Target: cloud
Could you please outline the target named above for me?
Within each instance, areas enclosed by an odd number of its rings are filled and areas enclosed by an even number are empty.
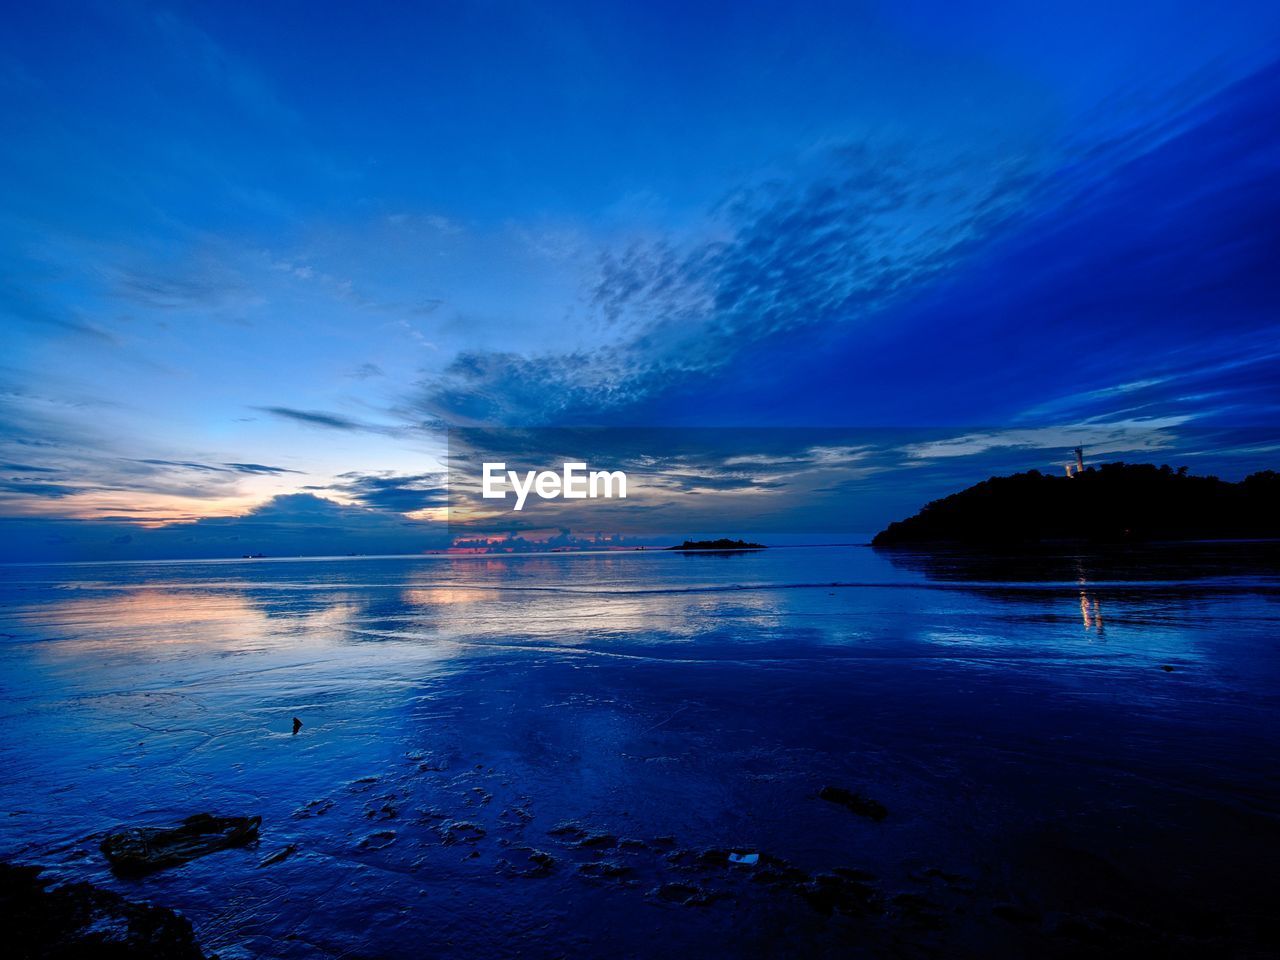
[[[209,518],[154,527],[142,526],[128,518],[109,520],[84,520],[0,517],[0,562],[74,561],[139,559],[230,558],[259,554],[275,557],[397,553],[418,553],[448,545],[446,526],[418,521],[382,511],[344,505],[309,494],[301,493],[277,496],[240,516]]]
[[[279,418],[318,427],[348,431],[356,431],[368,429],[367,425],[340,415],[321,411],[311,411],[279,406],[260,406],[251,408]]]
[[[440,376],[425,382],[418,401],[422,409],[462,422],[542,423],[562,419],[600,420],[664,390],[725,374],[745,347],[795,331],[855,323],[952,267],[1013,212],[1029,187],[1026,172],[1016,163],[983,167],[957,158],[946,164],[922,160],[923,152],[858,144],[829,150],[815,169],[802,170],[791,182],[771,181],[738,190],[717,206],[702,238],[683,243],[669,238],[603,251],[586,296],[600,323],[619,334],[611,345],[562,353],[462,352]]]
[[[211,464],[194,461],[185,461],[148,458],[133,461],[142,464],[215,473],[236,473],[252,475],[268,475],[297,474],[302,472],[281,467],[252,463],[242,463],[230,462],[218,464]]]
[[[7,493],[35,497],[59,499],[82,491],[78,488],[59,483],[45,483],[8,479],[0,479],[0,493]]]
[[[269,474],[273,475],[286,474],[298,474],[303,472],[301,471],[273,466],[251,463],[239,463],[231,462],[223,465],[238,472],[248,474]]]
[[[385,471],[376,473],[349,472],[339,475],[338,481],[327,488],[370,508],[401,513],[409,513],[431,507],[442,507],[448,504],[448,488],[446,474],[432,473],[404,476]]]
[[[281,98],[262,72],[251,63],[239,57],[194,23],[170,11],[161,11],[153,14],[153,23],[159,35],[169,43],[174,61],[201,78],[210,91],[227,98],[260,123],[293,131],[299,126],[300,118],[296,111]]]
[[[1266,117],[1280,86],[1280,65],[1273,65],[1208,99],[1176,103],[1182,113],[1154,112],[1117,143],[1078,141],[1053,170],[1016,157],[997,164],[929,162],[929,150],[856,146],[829,151],[817,166],[737,191],[720,204],[698,240],[668,235],[603,251],[584,299],[612,339],[607,345],[544,352],[470,351],[418,386],[415,407],[463,424],[792,422],[986,423],[1010,420],[1121,419],[1175,412],[1232,417],[1280,413],[1276,352],[1266,346],[1280,299],[1271,262],[1280,238],[1276,183],[1280,143]],[[1248,369],[1223,366],[1248,357]]]
[[[1137,420],[1104,424],[1081,424],[1036,428],[1014,428],[967,433],[905,445],[901,450],[909,460],[931,460],[975,456],[997,450],[1056,451],[1063,453],[1077,446],[1086,446],[1093,456],[1104,456],[1120,453],[1140,453],[1166,450],[1176,446],[1178,435],[1173,429],[1188,422],[1189,417],[1168,417],[1154,420]]]
[[[105,344],[118,344],[115,335],[99,326],[86,320],[75,310],[61,306],[53,307],[46,305],[38,295],[10,284],[0,285],[0,312],[17,321],[59,332],[87,337]]]
[[[176,310],[197,308],[212,309],[246,302],[251,296],[242,281],[223,266],[207,262],[183,263],[180,267],[157,265],[145,271],[137,269],[119,269],[115,271],[114,294],[139,306],[164,310]]]
[[[427,420],[411,412],[405,414],[398,410],[388,411],[391,415],[412,421],[398,424],[382,424],[359,420],[332,412],[316,410],[306,410],[284,406],[256,406],[251,408],[280,419],[316,428],[349,432],[360,432],[396,438],[401,438],[423,430],[428,430],[438,427],[437,422]]]
[[[133,462],[153,466],[168,467],[206,472],[222,473],[228,471],[225,467],[190,461],[179,461],[147,458],[149,459],[139,459]]]
[[[297,475],[301,472],[281,466],[245,461],[209,461],[196,459],[129,456],[138,440],[110,430],[108,416],[115,414],[115,407],[86,398],[56,398],[14,387],[0,393],[0,494],[5,513],[24,515],[60,513],[76,516],[137,512],[138,516],[165,517],[203,512],[200,501],[225,501],[244,496],[245,478]],[[193,501],[186,509],[166,499],[177,498]]]
[[[1035,405],[1020,415],[1025,420],[1077,417],[1093,419],[1146,416],[1159,414],[1203,417],[1210,413],[1240,421],[1260,417],[1263,422],[1272,421],[1279,408],[1274,393],[1276,368],[1280,353],[1274,349],[1274,337],[1270,331],[1223,339],[1183,355],[1173,354],[1154,366],[1152,377],[1063,395]]]

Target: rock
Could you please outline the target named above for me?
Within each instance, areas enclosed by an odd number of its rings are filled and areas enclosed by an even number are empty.
[[[866,883],[873,883],[876,879],[875,875],[867,871],[861,869],[848,867],[835,867],[831,872],[845,879]]]
[[[43,868],[0,863],[0,921],[3,925],[6,953],[27,960],[70,960],[95,957],[141,960],[203,960],[204,955],[195,941],[190,922],[168,908],[131,902],[115,893],[82,882],[53,887],[39,877]]]
[[[532,821],[533,815],[525,807],[517,806],[512,806],[502,810],[499,815],[499,819],[514,825],[522,825]]]
[[[529,866],[522,869],[517,867],[509,861],[505,860],[499,861],[499,868],[509,875],[522,878],[537,879],[549,876],[554,872],[556,865],[556,860],[550,853],[530,848],[518,848],[525,853]]]
[[[600,834],[590,834],[580,839],[577,844],[578,847],[589,849],[610,849],[616,847],[618,843],[617,838],[610,834],[598,833]]]
[[[1041,918],[1039,914],[1022,906],[1012,903],[999,903],[990,908],[993,915],[1009,923],[1020,926],[1031,926],[1040,924]]]
[[[346,784],[348,791],[355,793],[363,793],[372,789],[375,784],[379,783],[381,779],[381,775],[369,775],[353,780]]]
[[[580,864],[577,870],[578,874],[584,877],[617,881],[622,880],[634,872],[633,868],[627,865],[609,861],[594,861]]]
[[[308,802],[293,812],[292,817],[296,819],[303,819],[315,816],[320,816],[326,813],[335,805],[333,800],[326,798],[319,798]]]
[[[139,827],[125,829],[108,835],[100,844],[100,849],[116,871],[125,874],[143,874],[167,867],[178,865],[219,850],[246,845],[258,839],[261,817],[216,817],[209,814],[198,814],[185,819],[180,826],[173,828]]]
[[[564,844],[586,849],[611,849],[617,847],[619,842],[617,837],[611,834],[590,832],[579,823],[572,821],[567,821],[556,825],[548,831],[549,835],[557,838]]]
[[[911,875],[911,879],[917,882],[922,882],[938,881],[948,887],[958,889],[967,889],[969,884],[966,878],[960,874],[945,871],[937,867],[928,867],[917,874]]]
[[[829,916],[836,912],[851,916],[862,916],[881,912],[878,894],[874,887],[864,882],[833,873],[817,875],[796,890],[817,912]]]
[[[917,894],[904,892],[893,897],[891,902],[903,922],[916,929],[937,931],[945,928],[945,923],[937,903]]]
[[[374,851],[385,849],[395,842],[397,838],[397,833],[393,830],[386,830],[373,833],[361,840],[359,844],[359,849]]]
[[[699,854],[695,851],[689,849],[681,848],[666,854],[664,858],[667,863],[675,867],[684,868],[693,868],[699,865]]]
[[[705,906],[711,903],[717,898],[715,894],[704,889],[690,884],[675,882],[671,882],[663,884],[655,890],[651,891],[651,895],[668,902],[680,904],[686,906]]]
[[[552,836],[565,838],[570,841],[574,841],[579,840],[588,835],[588,831],[584,829],[581,825],[573,821],[566,821],[556,825],[549,830],[548,834]]]
[[[762,860],[762,868],[754,872],[752,879],[757,883],[782,888],[795,889],[809,882],[810,878],[806,872],[791,865],[782,859],[765,856]]]
[[[726,867],[729,863],[729,851],[718,849],[707,849],[700,852],[696,855],[696,864],[702,867]]]
[[[296,852],[297,848],[295,844],[290,844],[285,847],[270,855],[264,859],[259,863],[259,868],[270,866],[282,862]]]
[[[884,820],[888,814],[888,810],[881,804],[874,800],[840,787],[824,786],[816,796],[821,799],[844,807],[857,815],[879,822]]]
[[[397,818],[399,812],[393,801],[394,795],[389,798],[379,798],[366,806],[364,814],[367,819],[393,820]],[[380,806],[376,805],[379,800],[383,800]]]
[[[461,842],[474,843],[486,836],[486,832],[484,828],[470,821],[448,821],[437,827],[437,833],[443,844],[447,846]]]

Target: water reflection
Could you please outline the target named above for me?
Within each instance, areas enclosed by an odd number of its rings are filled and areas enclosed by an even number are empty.
[[[1280,574],[1280,544],[1269,542],[1207,542],[1108,548],[1034,549],[995,552],[939,549],[931,551],[876,549],[875,553],[896,568],[909,571],[936,582],[1015,583],[1051,584],[1086,579],[1094,583],[1134,583],[1208,581],[1238,578],[1255,582],[1259,578],[1274,578]]]
[[[583,885],[573,859],[597,860],[549,832],[566,820],[618,837],[674,836],[692,850],[746,842],[817,872],[852,866],[872,870],[890,890],[906,886],[923,856],[973,877],[1005,877],[1010,839],[1054,821],[1099,862],[1118,855],[1111,838],[1151,827],[1161,848],[1193,878],[1217,861],[1224,829],[1253,830],[1238,811],[1273,796],[1259,757],[1275,755],[1275,591],[1237,561],[1191,569],[1179,582],[1171,557],[892,558],[859,548],[718,557],[633,556],[367,561],[78,571],[0,571],[3,686],[0,801],[0,841],[80,874],[103,867],[86,838],[121,821],[171,820],[203,808],[264,815],[270,850],[296,844],[299,854],[264,870],[257,856],[214,856],[162,877],[163,895],[233,951],[250,936],[253,955],[297,957],[296,914],[273,906],[282,888],[311,905],[306,941],[331,944],[331,955],[416,956],[417,944],[445,942],[445,957],[502,956],[508,927],[483,918],[525,916],[545,934],[530,953],[558,956],[586,924],[625,932],[624,956],[653,923],[647,892],[677,878],[665,854],[611,852],[645,872],[634,886]],[[748,954],[765,915],[790,930],[816,929],[806,901],[748,882],[732,909],[670,912],[685,927],[706,923],[709,944],[723,944],[721,921],[746,932]],[[815,786],[833,781],[863,788],[892,811],[884,830],[872,830],[814,799]],[[523,848],[552,851],[561,864],[553,876],[530,881],[504,872]],[[488,831],[475,845],[451,839],[446,825],[465,821]],[[1198,836],[1213,841],[1208,857],[1184,845]]]
[[[1092,631],[1101,637],[1104,633],[1104,626],[1100,602],[1096,597],[1091,598],[1086,589],[1086,582],[1082,579],[1080,583],[1082,588],[1079,594],[1080,607],[1085,631]]]

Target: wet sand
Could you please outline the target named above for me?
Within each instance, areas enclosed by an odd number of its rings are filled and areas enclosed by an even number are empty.
[[[0,570],[0,681],[3,685],[0,854],[180,911],[219,957],[389,956],[1027,956],[1132,955],[1143,946],[1168,956],[1264,955],[1277,936],[1269,898],[1278,843],[1277,700],[1280,579],[1268,561],[1229,550],[996,565],[880,555],[861,547],[725,555],[608,555],[12,567]],[[261,841],[134,880],[111,875],[97,842],[117,825],[170,825],[195,812],[262,816]],[[832,802],[832,786],[875,806]],[[760,854],[755,864],[730,864],[728,854]]]

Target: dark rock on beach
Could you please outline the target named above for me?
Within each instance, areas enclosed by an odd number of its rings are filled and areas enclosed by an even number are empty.
[[[450,820],[441,824],[436,831],[443,845],[449,846],[459,843],[466,843],[473,844],[487,836],[487,831],[481,826],[471,821]]]
[[[498,873],[503,876],[527,879],[540,879],[552,875],[557,867],[557,859],[549,853],[530,847],[518,846],[511,848],[511,854],[516,860],[502,858],[497,863]],[[478,851],[472,851],[472,855],[478,855]]]
[[[577,845],[582,848],[589,849],[610,849],[618,846],[618,840],[614,835],[603,833],[594,833],[583,837],[579,840]]]
[[[624,879],[634,872],[634,867],[606,860],[581,863],[577,871],[580,876],[597,879],[618,881]]]
[[[266,857],[260,862],[259,867],[266,867],[280,863],[292,856],[297,850],[296,844],[290,844],[285,847]]]
[[[819,913],[829,916],[837,912],[849,916],[862,916],[877,913],[881,910],[877,889],[862,880],[833,872],[814,876],[810,881],[798,888],[797,892]]]
[[[650,892],[660,900],[685,906],[708,906],[718,897],[715,893],[692,884],[677,882],[667,882]]]
[[[358,849],[369,851],[376,851],[384,849],[395,843],[397,836],[396,832],[392,830],[386,830],[373,833],[362,839],[358,845]]]
[[[879,822],[884,820],[888,814],[888,810],[879,802],[841,787],[825,786],[817,794],[818,798],[844,807],[857,815]]]
[[[190,922],[170,909],[149,904],[132,902],[115,893],[82,882],[51,887],[49,881],[40,878],[42,867],[0,864],[0,921],[3,925],[6,955],[24,960],[80,960],[90,958],[114,960],[201,960],[204,956],[195,941]]]
[[[124,874],[143,874],[182,863],[224,849],[244,846],[258,839],[261,817],[218,817],[207,814],[197,814],[186,819],[176,828],[141,827],[127,828],[108,835],[100,844],[100,849],[117,872]]]

